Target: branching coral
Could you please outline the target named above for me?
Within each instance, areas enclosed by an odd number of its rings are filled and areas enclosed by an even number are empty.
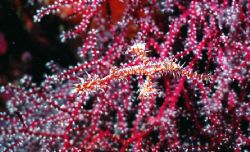
[[[77,18],[79,22],[73,29],[68,31],[67,26],[62,26],[62,42],[70,38],[81,38],[82,46],[77,53],[78,64],[65,69],[60,69],[54,61],[47,64],[53,74],[45,76],[44,81],[39,85],[32,83],[31,78],[26,76],[20,80],[19,84],[9,84],[0,90],[7,97],[6,102],[9,111],[0,113],[0,142],[2,146],[0,151],[18,150],[29,151],[47,150],[52,151],[195,151],[240,151],[249,149],[249,116],[250,43],[250,2],[246,0],[181,1],[129,0],[119,1],[111,0],[107,1],[91,0],[55,0],[50,4],[41,8],[34,17],[34,21],[41,21],[46,15],[51,14],[64,15],[64,20]]]

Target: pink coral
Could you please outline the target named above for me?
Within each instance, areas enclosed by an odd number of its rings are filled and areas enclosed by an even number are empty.
[[[3,147],[0,151],[5,151],[21,149],[25,151],[49,150],[76,151],[219,151],[224,150],[237,152],[249,148],[249,126],[250,69],[250,1],[245,0],[221,1],[178,1],[168,0],[164,1],[130,0],[118,1],[123,4],[117,16],[113,15],[117,11],[113,6],[114,1],[98,0],[89,1],[81,0],[55,0],[52,4],[42,7],[34,17],[35,21],[41,21],[43,17],[49,14],[60,14],[64,7],[72,8],[69,18],[80,17],[80,23],[71,30],[62,33],[61,37],[62,41],[72,38],[81,37],[83,44],[78,53],[79,57],[78,65],[63,70],[53,62],[46,64],[54,73],[46,77],[44,81],[39,85],[32,83],[31,78],[26,76],[20,80],[20,85],[11,84],[1,88],[1,92],[12,96],[7,102],[8,112],[0,113],[1,134],[0,142]]]

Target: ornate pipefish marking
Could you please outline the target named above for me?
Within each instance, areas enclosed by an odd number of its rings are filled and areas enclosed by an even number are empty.
[[[130,48],[127,52],[128,53],[133,53],[137,57],[143,62],[141,64],[127,67],[124,67],[119,69],[116,67],[111,68],[109,75],[106,76],[102,78],[100,78],[96,75],[93,77],[88,76],[87,80],[81,79],[80,84],[76,84],[73,90],[73,92],[78,93],[86,93],[86,94],[95,92],[99,90],[104,90],[107,86],[108,88],[108,83],[112,80],[122,80],[126,79],[126,77],[133,75],[143,75],[147,76],[147,77],[144,83],[140,88],[138,91],[139,93],[139,98],[148,98],[157,95],[157,89],[156,91],[155,86],[152,82],[154,77],[158,74],[162,75],[167,74],[172,74],[174,78],[179,78],[177,77],[185,76],[190,79],[202,80],[209,81],[210,79],[210,75],[205,75],[194,72],[187,70],[184,68],[174,60],[172,60],[174,59],[155,62],[154,63],[150,61],[148,57],[146,57],[145,44],[143,43],[138,43],[140,44],[136,44]]]

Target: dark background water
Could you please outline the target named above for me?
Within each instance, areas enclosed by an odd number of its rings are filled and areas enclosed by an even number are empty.
[[[60,32],[59,27],[62,22],[58,17],[51,15],[44,18],[40,23],[36,23],[32,22],[33,16],[37,5],[33,5],[26,0],[18,1],[0,0],[0,34],[3,35],[8,46],[4,54],[0,54],[0,85],[6,85],[7,82],[11,82],[20,78],[23,74],[27,74],[33,76],[33,81],[37,82],[41,82],[43,78],[44,73],[48,73],[45,64],[51,60],[53,60],[57,63],[64,67],[75,64],[75,59],[72,46],[68,43],[74,43],[73,41],[66,43],[61,43],[59,38]]]

